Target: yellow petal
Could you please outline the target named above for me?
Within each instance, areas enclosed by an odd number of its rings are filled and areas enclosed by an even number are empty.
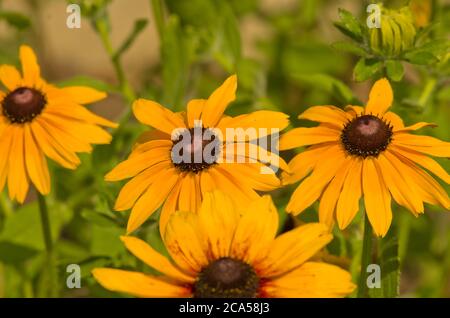
[[[181,182],[181,187],[178,200],[179,210],[184,211],[196,212],[198,207],[197,206],[200,200],[199,194],[200,188],[200,184],[197,184],[196,174],[191,173],[187,173],[183,178]]]
[[[364,108],[360,106],[348,105],[345,108],[346,113],[351,117],[353,118],[357,116],[362,116],[360,115],[364,114]]]
[[[391,106],[393,101],[393,92],[391,86],[389,82],[386,78],[384,78],[377,81],[373,86],[371,90],[369,95],[369,99],[365,109],[365,114],[370,114],[382,116]]]
[[[310,223],[296,228],[277,237],[268,250],[269,254],[262,261],[257,267],[261,274],[265,278],[272,277],[284,274],[300,266],[312,257],[324,247],[332,240],[332,235],[326,225],[319,223]]]
[[[165,231],[169,220],[172,215],[173,214],[177,211],[177,207],[178,199],[181,188],[181,183],[179,180],[175,185],[170,193],[167,198],[161,210],[159,222],[159,227],[162,238],[164,241],[165,235]]]
[[[24,154],[24,128],[20,125],[14,125],[9,129],[13,129],[12,144],[10,150],[9,164],[8,181],[8,185],[9,195],[11,199],[16,199],[20,203],[24,202],[29,188],[28,177],[26,173],[26,170]]]
[[[236,75],[232,75],[217,89],[212,93],[206,102],[202,114],[202,122],[204,127],[214,127],[218,123],[224,112],[226,108],[231,102],[235,100],[235,95],[237,87],[237,79]]]
[[[394,132],[398,133],[402,132],[406,132],[418,130],[425,127],[437,127],[437,125],[433,123],[421,122],[420,122],[413,125],[399,129],[394,129]]]
[[[160,172],[154,177],[160,181],[153,183],[142,196],[138,199],[131,212],[127,226],[127,232],[128,234],[134,231],[148,219],[162,204],[165,200],[177,181],[179,176],[174,167]]]
[[[234,173],[230,173],[224,169],[222,169],[220,164],[213,168],[210,168],[208,172],[213,179],[218,189],[224,192],[229,194],[236,203],[246,204],[247,203],[257,199],[259,197],[257,193],[248,185],[240,181],[239,175]]]
[[[34,137],[39,146],[47,156],[62,166],[68,169],[75,169],[80,163],[80,159],[74,153],[67,150],[62,146],[58,142],[54,137],[48,134],[39,122],[39,118],[36,119],[30,126]]]
[[[389,111],[390,112],[386,112],[382,117],[387,123],[393,126],[393,130],[396,131],[404,128],[404,124],[402,119],[401,118],[401,117],[394,113]]]
[[[352,282],[350,273],[336,266],[324,263],[314,262],[307,262],[295,270],[272,281],[269,281],[263,288],[263,292],[267,297],[288,298],[331,298],[344,297],[352,293],[356,287]]]
[[[21,76],[17,69],[15,67],[8,65],[1,65],[0,68],[0,80],[9,91],[13,91],[17,88],[21,86],[22,80]]]
[[[172,258],[178,265],[181,268],[191,275],[195,275],[201,271],[209,262],[208,256],[206,253],[207,249],[205,241],[201,239],[201,232],[198,219],[197,214],[192,212],[184,212],[178,211],[171,216],[167,224],[164,236],[164,240],[166,247]]]
[[[340,145],[334,145],[336,146],[331,146],[324,152],[323,159],[320,165],[317,165],[312,174],[303,181],[301,183],[294,192],[285,210],[296,215],[302,212],[320,197],[324,188],[337,173],[346,159]]]
[[[270,191],[280,187],[281,184],[275,173],[267,173],[266,166],[260,163],[232,163],[228,164],[226,163],[221,164],[221,168],[227,171],[231,174],[239,176],[241,178],[242,182],[248,184],[252,188],[259,191]]]
[[[60,89],[71,98],[71,100],[78,104],[90,104],[101,100],[107,97],[107,94],[105,93],[89,87],[79,86],[74,86],[70,87],[65,87]]]
[[[308,145],[312,145],[317,144],[328,142],[336,142],[340,140],[340,132],[334,129],[322,126],[317,127],[309,128],[295,128],[282,135],[280,139],[279,149],[282,151]]]
[[[33,50],[29,46],[23,45],[20,48],[20,53],[19,53],[22,66],[23,74],[23,78],[27,85],[32,87],[39,83],[40,79],[40,68],[38,64],[36,56]]]
[[[206,103],[206,99],[194,99],[190,101],[189,102],[187,106],[187,112],[188,126],[193,129],[196,120],[200,121],[201,119],[201,115]]]
[[[405,178],[404,170],[397,170],[401,167],[399,158],[387,151],[379,155],[378,160],[378,165],[380,166],[383,178],[392,196],[396,202],[410,210],[416,215],[423,212],[424,208],[423,204],[415,190],[414,187],[410,187],[410,185]]]
[[[181,282],[187,283],[191,283],[196,279],[192,277],[187,275],[182,272],[176,267],[164,256],[155,250],[141,239],[129,236],[122,236],[121,239],[124,243],[127,249],[134,255],[146,264],[161,273]]]
[[[9,169],[9,159],[14,133],[14,129],[6,129],[0,136],[0,149],[2,149],[2,151],[0,151],[0,191],[4,191],[3,190],[5,184]]]
[[[37,145],[32,134],[31,129],[29,125],[24,125],[24,135],[25,161],[26,165],[28,174],[31,180],[41,194],[45,195],[50,192],[50,177],[46,160],[42,151]]]
[[[159,146],[159,143],[155,143],[153,147],[147,151],[132,156],[128,159],[122,162],[106,175],[105,178],[106,181],[116,181],[126,179],[132,177],[136,175],[145,169],[149,168],[154,165],[160,162],[170,162],[170,147],[163,145]]]
[[[240,115],[235,117],[228,117],[227,120],[222,119],[219,123],[217,127],[225,132],[224,136],[226,136],[226,129],[229,128],[239,128],[246,129],[251,128],[256,130],[258,138],[260,138],[277,133],[285,128],[289,125],[289,116],[280,112],[274,111],[260,110],[262,111],[257,111],[247,114]]]
[[[231,256],[244,261],[258,267],[258,263],[263,261],[267,255],[274,239],[278,228],[278,212],[271,199],[270,196],[264,196],[252,202],[245,208],[237,226],[231,248]]]
[[[186,287],[174,285],[152,276],[141,273],[115,269],[101,268],[95,268],[92,273],[96,280],[105,288],[111,291],[125,293],[139,297],[145,297],[154,298],[191,297],[191,291]]]
[[[351,158],[353,159],[346,160],[338,171],[325,190],[320,200],[319,209],[319,221],[329,226],[330,230],[334,222],[334,213],[337,202],[341,193],[342,188],[345,180],[350,170],[352,170],[358,159]]]
[[[359,201],[361,196],[362,190],[361,180],[362,174],[362,166],[363,164],[362,159],[356,158],[358,159],[354,159],[355,163],[350,171],[347,176],[337,203],[336,212],[336,216],[339,228],[344,229],[350,224],[356,214],[359,210]]]
[[[115,204],[114,209],[118,211],[123,211],[132,208],[135,203],[138,199],[156,179],[156,177],[160,171],[167,169],[172,165],[168,162],[161,162],[154,165],[142,172],[125,184],[125,185],[121,190],[119,194]]]
[[[202,204],[199,210],[198,218],[200,229],[200,238],[206,242],[207,250],[206,252],[209,259],[216,259],[230,256],[230,250],[239,218],[239,214],[230,198],[222,192],[216,191],[213,192],[205,193]]]
[[[339,129],[342,129],[345,124],[349,119],[348,115],[341,109],[334,106],[315,106],[309,108],[298,117],[300,119],[306,119],[312,121],[329,124],[334,126]]]
[[[404,148],[423,153],[438,157],[450,157],[450,142],[445,142],[433,137],[416,135],[404,133],[399,133],[393,135],[393,144],[400,146]]]
[[[106,119],[102,117],[96,115],[88,110],[84,107],[74,103],[69,103],[65,100],[63,104],[49,104],[46,108],[46,112],[68,118],[73,119],[92,124],[95,124],[108,127],[115,128],[119,125]]]
[[[182,119],[174,113],[168,109],[153,101],[141,99],[139,99],[133,103],[133,110],[134,114],[138,120],[142,123],[150,126],[157,129],[170,135],[175,131],[182,128],[186,128],[186,127]]]
[[[374,231],[377,236],[384,237],[389,229],[392,220],[391,201],[390,195],[381,176],[378,171],[375,163],[376,159],[370,157],[365,159],[363,165],[363,174],[362,178],[364,198],[365,206],[367,215]]]
[[[434,174],[448,184],[450,183],[450,175],[434,160],[420,153],[413,150],[409,150],[399,147],[392,145],[389,149],[393,152],[401,155],[413,161]]]
[[[282,180],[284,185],[291,184],[299,181],[309,174],[323,156],[323,154],[328,148],[328,146],[312,146],[305,151],[301,153],[296,155],[288,164],[289,168],[289,172],[282,172]]]

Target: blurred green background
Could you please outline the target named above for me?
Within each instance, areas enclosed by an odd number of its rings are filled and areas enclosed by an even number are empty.
[[[237,73],[239,84],[237,100],[228,109],[228,114],[239,114],[261,109],[279,110],[291,115],[292,126],[315,124],[297,120],[297,115],[310,106],[327,104],[342,107],[349,104],[364,104],[374,79],[382,75],[383,70],[373,70],[363,82],[354,69],[360,59],[352,50],[335,44],[344,41],[357,43],[343,34],[334,23],[342,19],[338,10],[343,7],[364,23],[367,16],[366,7],[371,1],[291,0],[165,0],[99,0],[69,1],[81,5],[83,16],[80,29],[66,28],[66,0],[0,0],[0,64],[18,64],[17,55],[19,44],[30,44],[37,52],[44,77],[57,85],[88,85],[109,92],[109,98],[91,107],[95,112],[122,123],[111,145],[96,147],[92,155],[81,155],[83,163],[75,172],[65,170],[51,163],[52,192],[48,199],[57,254],[59,294],[64,297],[118,297],[102,289],[93,279],[90,272],[94,267],[105,266],[151,271],[127,252],[118,238],[125,232],[127,213],[114,212],[112,207],[121,184],[108,184],[103,181],[103,175],[127,156],[136,138],[146,128],[136,123],[130,115],[130,104],[135,97],[151,98],[174,110],[182,110],[190,98],[205,97],[230,74]],[[398,254],[401,297],[450,297],[450,213],[439,208],[428,206],[425,214],[418,218],[394,204],[394,218],[391,236],[398,238]],[[10,202],[4,190],[0,197],[0,297],[40,297],[48,295],[43,241],[37,205],[32,190],[25,206]],[[439,128],[425,129],[420,132],[450,141],[450,77],[449,46],[434,50],[437,59],[418,64],[395,58],[405,70],[401,80],[393,83],[395,102],[393,110],[402,116],[408,125],[422,120],[439,124]],[[450,32],[450,1],[387,1],[386,5],[395,8],[412,5],[418,34],[435,43],[448,43]],[[360,214],[350,227],[343,232],[335,231],[335,238],[328,248],[327,259],[351,270],[356,283],[359,272],[362,227]],[[294,221],[283,210],[294,187],[288,187],[271,193],[284,221],[281,232],[301,222],[318,220],[315,205]],[[159,236],[156,215],[136,233],[165,254]],[[82,289],[66,288],[66,267],[70,264],[80,264],[82,271]],[[380,261],[384,252],[382,241],[374,256]],[[438,160],[449,171],[449,160]],[[295,153],[287,152],[282,155],[288,160]],[[396,269],[392,279],[396,281],[399,273]]]

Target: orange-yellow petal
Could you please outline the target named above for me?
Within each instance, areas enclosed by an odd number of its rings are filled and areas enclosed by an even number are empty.
[[[373,86],[370,92],[368,102],[365,108],[365,113],[370,114],[382,116],[391,106],[393,101],[393,93],[392,88],[389,82],[386,78],[384,78],[377,81]]]
[[[36,56],[34,52],[31,47],[25,45],[21,45],[19,55],[22,66],[23,74],[23,78],[28,87],[33,87],[40,82],[40,68],[38,64]]]

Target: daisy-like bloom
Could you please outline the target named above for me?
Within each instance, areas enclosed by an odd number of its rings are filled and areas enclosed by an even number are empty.
[[[237,146],[261,149],[263,147],[247,142],[253,139],[236,140],[234,137],[227,140],[226,132],[227,128],[250,129],[284,129],[288,124],[288,116],[282,113],[273,111],[259,111],[234,117],[225,116],[224,112],[228,105],[234,100],[237,87],[237,77],[232,75],[206,99],[194,99],[188,103],[186,112],[175,113],[152,101],[140,99],[133,104],[134,115],[141,123],[155,128],[141,137],[128,159],[118,165],[104,178],[108,181],[115,181],[132,178],[121,190],[115,205],[115,210],[122,211],[132,209],[127,226],[128,233],[132,232],[145,222],[148,217],[162,206],[160,217],[160,227],[163,232],[169,216],[177,210],[186,211],[197,211],[204,193],[217,189],[230,194],[236,203],[245,205],[258,197],[257,191],[269,191],[279,187],[281,183],[275,173],[260,173],[265,166],[260,157],[261,152],[245,151],[243,160],[236,162],[222,159],[238,155]],[[190,152],[190,162],[174,160],[175,149],[179,148],[181,142],[185,143],[181,151]],[[217,146],[220,151],[208,160],[202,156],[208,148]],[[275,158],[281,168],[287,169],[287,164],[275,154],[269,152],[265,155]],[[188,145],[181,137],[173,138],[174,131],[180,136],[187,134],[192,137]],[[262,133],[252,137],[263,137]],[[200,155],[201,161],[194,160]],[[200,129],[200,137],[195,136]],[[210,138],[202,139],[207,134]]]
[[[296,128],[283,135],[280,139],[280,151],[303,146],[309,146],[305,151],[297,155],[289,164],[291,174],[283,173],[283,182],[287,184],[294,183],[304,179],[294,192],[287,207],[288,212],[299,214],[314,202],[320,199],[319,212],[320,221],[331,226],[336,218],[340,229],[346,228],[359,210],[359,201],[363,195],[366,214],[377,236],[385,236],[392,221],[391,197],[400,205],[408,209],[416,216],[424,212],[424,203],[439,205],[446,209],[450,209],[450,201],[448,195],[438,182],[433,179],[426,170],[440,178],[448,184],[450,179],[449,174],[435,161],[427,155],[450,158],[450,144],[432,137],[415,135],[410,133],[431,124],[422,122],[406,127],[400,117],[389,110],[393,100],[393,91],[387,79],[381,79],[375,83],[370,93],[369,100],[365,108],[357,106],[347,106],[345,111],[333,106],[317,106],[309,108],[299,118],[319,122],[320,126],[312,128]]]
[[[47,156],[64,167],[70,169],[74,169],[81,163],[76,152],[88,152],[92,150],[91,144],[106,144],[110,142],[111,136],[99,126],[115,127],[115,124],[92,113],[80,105],[98,101],[105,98],[106,94],[87,87],[74,87],[58,88],[46,82],[40,75],[40,68],[33,50],[27,46],[20,46],[20,58],[22,66],[22,75],[15,67],[8,65],[0,65],[0,79],[7,91],[0,91],[0,190],[3,190],[7,179],[9,197],[23,203],[26,197],[31,181],[39,192],[44,195],[50,193],[50,177],[46,160]]]
[[[138,258],[163,275],[153,275],[117,269],[102,268],[94,269],[93,275],[100,284],[109,290],[126,293],[141,297],[176,297],[221,298],[290,297],[343,297],[351,293],[355,287],[348,272],[336,266],[321,262],[316,254],[331,241],[332,237],[326,225],[315,223],[304,225],[276,237],[278,225],[278,213],[269,196],[262,196],[242,210],[237,209],[230,198],[221,192],[206,193],[199,212],[177,212],[171,215],[164,236],[164,243],[171,258],[167,258],[139,239],[129,236],[121,238],[128,249]]]

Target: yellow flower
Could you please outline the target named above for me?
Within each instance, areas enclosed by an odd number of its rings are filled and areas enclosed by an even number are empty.
[[[20,58],[22,66],[22,75],[15,67],[8,65],[0,65],[0,80],[6,88],[6,92],[0,91],[0,102],[1,108],[0,121],[0,185],[2,191],[7,180],[9,196],[21,203],[26,199],[30,180],[40,193],[44,195],[50,193],[50,178],[46,160],[47,156],[67,169],[74,169],[81,163],[76,152],[88,152],[92,150],[91,144],[106,144],[110,142],[111,136],[97,125],[115,127],[115,124],[90,112],[80,105],[99,101],[107,95],[88,87],[74,87],[58,88],[46,82],[40,75],[40,68],[33,50],[27,46],[20,46]]]
[[[260,197],[242,210],[238,210],[231,200],[220,191],[205,194],[201,207],[198,212],[175,212],[170,218],[164,236],[165,245],[170,255],[170,259],[165,257],[141,240],[133,237],[121,237],[127,248],[139,259],[163,275],[153,275],[116,269],[102,268],[94,269],[93,275],[100,284],[109,290],[126,293],[141,297],[218,297],[239,298],[262,297],[342,297],[351,293],[355,287],[348,272],[336,266],[324,263],[314,258],[319,251],[332,240],[332,236],[326,226],[319,223],[313,223],[302,226],[275,238],[278,226],[278,213],[269,196]]]
[[[253,158],[241,158],[246,162],[232,163],[221,160],[235,150],[234,145],[243,145],[248,148],[252,146],[247,139],[236,143],[234,138],[228,139],[225,133],[218,135],[228,128],[267,128],[284,129],[288,124],[288,116],[280,112],[268,111],[259,111],[235,117],[222,115],[230,102],[234,100],[237,87],[237,79],[235,75],[229,77],[220,88],[214,91],[208,99],[194,99],[188,103],[186,112],[175,113],[152,101],[140,99],[133,104],[134,114],[139,121],[156,129],[143,135],[127,160],[121,163],[105,176],[105,180],[112,181],[133,178],[121,189],[114,208],[120,211],[132,209],[127,228],[129,234],[145,222],[148,217],[163,205],[160,217],[160,227],[163,232],[169,216],[177,210],[188,211],[197,211],[204,193],[218,189],[230,194],[236,203],[245,205],[259,196],[255,190],[269,191],[278,187],[281,183],[274,173],[260,173],[265,166],[260,158],[254,158],[251,151],[244,154]],[[175,149],[184,138],[171,138],[175,131],[182,137],[184,132],[194,136],[188,148],[183,150],[191,153],[193,160],[199,153],[200,157],[208,148],[216,143],[220,148],[220,154],[208,161],[202,160],[189,163],[174,160]],[[196,139],[195,130],[200,130],[201,134],[211,134],[210,141]],[[273,153],[268,153],[278,159],[280,167],[287,169],[286,163]]]
[[[450,144],[432,137],[415,135],[411,132],[432,124],[421,122],[411,126],[405,127],[401,118],[388,110],[393,100],[393,92],[387,79],[381,79],[375,83],[370,93],[369,100],[365,108],[356,106],[347,106],[345,111],[333,106],[317,106],[309,108],[299,118],[319,122],[320,126],[312,128],[296,128],[283,135],[280,140],[280,151],[303,146],[311,146],[294,158],[288,165],[293,174],[284,173],[282,177],[285,184],[297,182],[305,178],[294,192],[287,207],[287,211],[298,215],[320,197],[319,214],[320,221],[331,226],[335,216],[340,229],[346,228],[358,211],[360,197],[364,195],[364,202],[367,215],[376,234],[383,237],[387,232],[392,221],[391,196],[399,204],[409,210],[416,216],[424,212],[424,203],[440,205],[446,209],[450,208],[450,201],[446,191],[424,169],[436,175],[448,184],[450,180],[449,174],[436,162],[426,155],[450,158]]]

